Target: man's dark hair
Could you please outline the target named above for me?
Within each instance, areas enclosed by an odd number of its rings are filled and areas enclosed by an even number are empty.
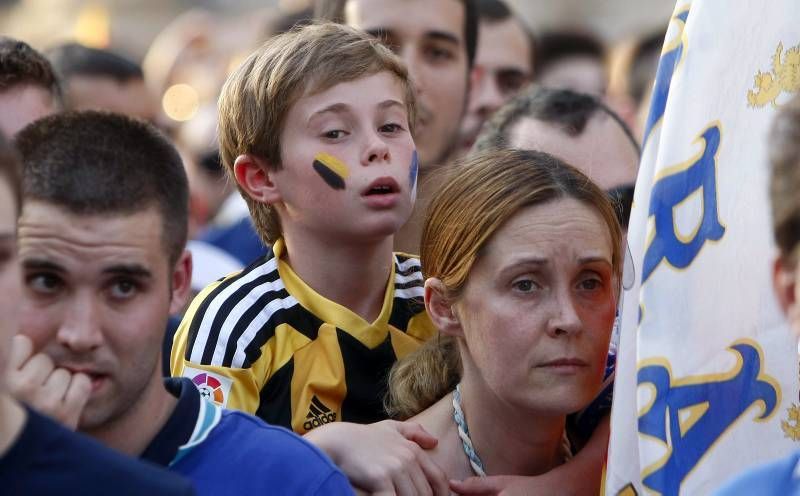
[[[639,144],[629,127],[617,114],[598,99],[593,96],[566,89],[560,89],[533,86],[513,98],[492,117],[484,126],[473,148],[474,152],[488,149],[509,148],[509,130],[523,118],[529,118],[546,123],[558,128],[570,136],[581,136],[588,122],[598,111],[612,118],[621,128],[639,155],[640,151]]]
[[[474,61],[477,48],[478,28],[478,14],[475,0],[460,0],[464,8],[465,13],[464,20],[464,38],[467,57],[468,67],[472,68]],[[325,20],[345,24],[344,11],[347,0],[314,0],[314,19]]]
[[[87,47],[77,43],[66,43],[49,49],[45,53],[57,74],[65,81],[74,76],[81,76],[110,78],[120,84],[135,80],[144,80],[144,75],[142,69],[137,63],[111,51]]]
[[[579,56],[586,56],[598,59],[602,61],[605,54],[604,46],[598,39],[586,33],[574,32],[549,32],[541,35],[537,41],[537,53],[534,75],[540,74],[550,65],[566,57]]]
[[[18,214],[21,208],[20,164],[18,155],[6,137],[0,132],[0,178],[6,182],[13,196],[13,202],[16,208]]]
[[[795,251],[800,243],[800,182],[800,97],[796,97],[788,103],[782,106],[773,123],[769,138],[769,159],[771,167],[770,188],[769,193],[771,204],[773,228],[776,243],[782,255],[796,260],[797,255]]]
[[[627,124],[612,110],[595,97],[565,89],[557,89],[532,86],[527,90],[516,96],[494,114],[492,118],[484,124],[471,152],[479,152],[492,149],[506,149],[511,147],[509,136],[511,128],[523,118],[528,118],[543,122],[559,129],[570,136],[580,136],[591,118],[599,112],[605,114],[617,123],[629,140],[638,156],[641,152],[639,144]],[[615,199],[621,224],[626,228],[633,196],[631,185],[624,185],[608,193]]]
[[[48,92],[52,97],[56,105],[60,107],[62,103],[62,88],[59,80],[49,61],[40,53],[24,42],[8,37],[0,36],[0,92],[4,92],[21,85],[37,86]]]
[[[476,4],[477,14],[479,22],[497,23],[512,19],[516,20],[524,32],[529,44],[531,60],[530,59],[531,67],[534,68],[536,64],[536,57],[538,53],[538,44],[530,29],[521,19],[517,18],[512,10],[501,0],[476,0]]]
[[[15,141],[22,158],[23,168],[23,193],[25,201],[35,200],[55,205],[77,215],[130,215],[155,206],[162,217],[162,240],[171,265],[175,263],[182,252],[186,243],[188,223],[188,182],[179,154],[166,138],[150,124],[122,115],[105,112],[83,111],[52,115],[28,125],[16,136]]]

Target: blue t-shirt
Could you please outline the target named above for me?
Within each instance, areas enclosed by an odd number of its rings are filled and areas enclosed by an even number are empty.
[[[211,228],[202,234],[199,239],[223,250],[239,260],[242,264],[246,266],[265,255],[268,251],[261,241],[257,233],[249,216],[245,216],[233,224],[225,227],[215,227]]]
[[[173,414],[142,455],[143,459],[163,465],[191,480],[200,495],[242,494],[321,495],[352,495],[353,491],[346,478],[321,451],[295,434],[283,428],[268,425],[256,417],[237,411],[223,409],[204,399],[191,380],[184,378],[165,379],[166,388],[179,399]]]
[[[0,459],[0,493],[9,496],[23,495],[28,496],[61,494],[87,496],[112,494],[116,496],[194,495],[190,482],[175,474],[116,452],[85,436],[70,431],[28,408],[26,424],[17,439]]]
[[[725,484],[721,489],[716,492],[716,496],[748,496],[752,495],[767,496],[800,496],[800,450],[788,457],[749,470]]]

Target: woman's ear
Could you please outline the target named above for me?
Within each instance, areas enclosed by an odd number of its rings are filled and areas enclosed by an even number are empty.
[[[234,176],[238,184],[246,193],[249,197],[258,202],[268,204],[274,204],[281,201],[281,196],[274,179],[276,170],[268,166],[266,161],[250,154],[244,154],[237,157],[233,166]]]
[[[444,334],[457,337],[463,337],[463,331],[459,320],[453,309],[453,301],[446,297],[446,289],[442,281],[436,278],[430,278],[425,281],[424,290],[424,299],[427,312],[433,322],[440,331]]]

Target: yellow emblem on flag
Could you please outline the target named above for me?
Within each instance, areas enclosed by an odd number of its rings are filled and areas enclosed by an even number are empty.
[[[772,67],[771,72],[765,72],[759,71],[754,77],[754,88],[747,92],[748,106],[752,107],[761,108],[769,104],[776,108],[776,101],[784,92],[793,93],[800,90],[800,44],[784,51],[783,43],[779,43],[772,58]]]
[[[788,415],[787,420],[781,420],[781,429],[783,430],[785,437],[792,439],[794,441],[800,441],[800,407],[793,403],[787,410]]]

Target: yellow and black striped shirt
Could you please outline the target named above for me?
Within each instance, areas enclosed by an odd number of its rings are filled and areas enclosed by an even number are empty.
[[[408,354],[437,332],[425,311],[423,301],[423,279],[418,258],[396,253],[381,312],[372,324],[348,309],[321,296],[303,282],[281,258],[285,246],[280,239],[263,259],[240,272],[216,282],[204,289],[191,304],[175,336],[171,357],[172,375],[190,377],[205,396],[221,405],[255,414],[270,423],[284,426],[302,434],[315,427],[336,420],[366,423],[387,418],[382,403],[388,371],[396,360]]]

